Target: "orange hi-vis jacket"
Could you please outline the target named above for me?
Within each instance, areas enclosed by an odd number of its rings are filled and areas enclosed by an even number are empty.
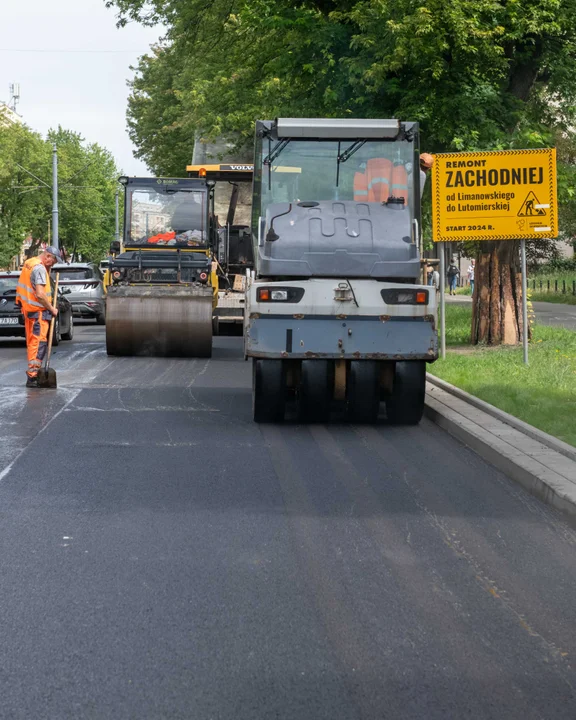
[[[33,268],[42,263],[38,257],[29,259],[25,262],[18,281],[17,290],[17,302],[25,313],[43,311],[45,310],[44,306],[39,302],[31,282],[31,276]],[[52,297],[50,275],[47,270],[47,279],[45,292],[51,303]]]
[[[375,158],[368,160],[366,168],[368,197],[368,202],[386,202],[390,194],[391,177],[393,166],[391,161],[384,158]]]
[[[354,201],[360,202],[367,201],[368,197],[368,183],[367,178],[365,173],[361,172],[356,172],[354,176]]]
[[[148,237],[147,243],[153,244],[157,244],[161,242],[161,241],[166,244],[168,241],[173,240],[176,236],[176,234],[173,230],[172,232],[160,233],[154,236]]]

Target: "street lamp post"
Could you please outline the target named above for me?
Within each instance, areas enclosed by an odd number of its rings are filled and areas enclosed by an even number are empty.
[[[59,249],[59,231],[58,192],[58,169],[57,146],[54,142],[53,146],[52,163],[53,176],[52,191],[52,242],[53,246]]]

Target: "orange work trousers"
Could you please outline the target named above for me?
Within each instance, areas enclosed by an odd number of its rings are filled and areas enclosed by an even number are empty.
[[[25,330],[27,349],[28,365],[27,374],[29,378],[35,378],[38,374],[39,370],[46,355],[48,334],[52,316],[49,311],[25,312]]]

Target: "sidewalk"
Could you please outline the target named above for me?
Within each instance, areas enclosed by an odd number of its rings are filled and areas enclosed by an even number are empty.
[[[531,302],[538,322],[545,325],[560,326],[570,330],[576,331],[576,305],[572,305],[556,303],[538,302]],[[471,304],[472,300],[471,296],[461,295],[452,296],[445,294],[446,303],[452,303],[462,305]]]
[[[431,377],[427,388],[425,413],[431,420],[470,447],[491,464],[522,485],[530,492],[542,500],[567,514],[576,522],[576,450],[547,434],[527,425],[507,414],[474,398],[445,382]],[[477,401],[473,404],[467,401],[467,397]]]

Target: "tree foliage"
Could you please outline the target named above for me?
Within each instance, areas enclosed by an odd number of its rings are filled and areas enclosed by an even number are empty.
[[[56,143],[58,150],[59,178],[59,230],[60,244],[70,252],[74,250],[88,258],[98,259],[103,256],[114,234],[115,192],[119,172],[110,153],[99,145],[86,143],[79,134],[60,128],[50,131],[46,139],[23,124],[0,124],[0,267],[4,267],[19,253],[26,238],[31,237],[35,247],[49,240],[49,228],[52,216],[52,144]]]
[[[164,22],[168,28],[164,42],[139,62],[129,110],[131,125],[143,158],[159,161],[154,154],[163,142],[168,153],[179,150],[196,130],[211,136],[234,133],[250,136],[254,119],[279,114],[336,116],[396,116],[420,121],[428,150],[464,150],[542,145],[550,140],[550,126],[565,127],[573,120],[576,80],[572,69],[576,38],[576,0],[320,0],[212,0],[165,1],[108,0],[120,10],[119,21]],[[161,132],[152,151],[151,132]]]
[[[128,110],[131,135],[140,155],[156,173],[181,173],[192,150],[195,135],[237,137],[240,143],[249,141],[255,119],[288,116],[394,117],[419,121],[426,151],[438,152],[559,146],[560,228],[572,236],[576,233],[575,156],[576,74],[573,69],[576,50],[576,0],[271,0],[106,0],[119,11],[119,25],[133,20],[150,24],[161,22],[168,28],[164,40],[138,63]],[[518,316],[504,322],[502,309],[512,294],[519,308],[515,287],[519,254],[499,243],[483,254],[495,274],[483,273],[493,287],[504,282],[501,294],[489,291],[477,300],[487,321],[484,338],[520,337],[521,325]],[[541,240],[529,244],[533,259],[555,254],[555,243]],[[491,322],[502,325],[492,332]]]

